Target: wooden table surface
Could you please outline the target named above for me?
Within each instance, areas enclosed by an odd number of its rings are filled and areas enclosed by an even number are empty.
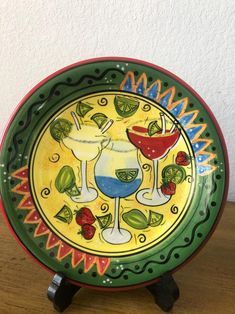
[[[182,314],[198,313],[229,314],[235,313],[235,203],[227,203],[224,214],[215,232],[210,240],[201,252],[189,263],[175,274],[174,277],[179,285],[181,296],[174,306],[173,313]],[[32,261],[13,239],[1,216],[0,219],[0,233],[1,243],[0,268],[0,314],[18,314],[25,313],[29,314],[52,313],[56,313],[46,296],[47,287],[52,278],[52,276]],[[123,292],[109,292],[107,293],[83,288],[74,298],[73,303],[64,313],[103,313],[123,313],[127,314],[132,313],[142,314],[149,313],[163,313],[155,304],[149,292],[144,288]]]

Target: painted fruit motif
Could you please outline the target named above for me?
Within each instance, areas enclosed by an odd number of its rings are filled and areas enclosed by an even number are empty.
[[[82,226],[82,230],[79,232],[77,233],[80,234],[87,240],[91,240],[93,238],[96,231],[96,228],[93,226],[89,224],[83,224]]]
[[[90,224],[90,225],[94,223],[96,219],[95,218],[90,209],[86,207],[82,207],[80,210],[76,211],[76,221],[78,225],[82,226],[86,224]]]
[[[190,156],[188,156],[186,152],[182,151],[181,151],[177,153],[176,160],[176,164],[179,165],[184,166],[188,166],[190,164],[191,160]]]

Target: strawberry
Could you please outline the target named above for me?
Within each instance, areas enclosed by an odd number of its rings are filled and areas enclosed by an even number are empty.
[[[85,224],[82,226],[82,230],[79,232],[77,233],[80,234],[87,240],[88,240],[92,239],[96,231],[96,228],[93,226],[89,224]]]
[[[76,212],[76,222],[81,226],[83,226],[85,224],[93,224],[95,222],[95,218],[90,209],[85,207],[84,207],[77,211]]]
[[[167,195],[171,195],[175,194],[176,186],[177,185],[173,182],[163,182],[163,184],[161,186],[161,190],[163,194]]]
[[[182,151],[180,151],[177,153],[176,160],[176,164],[178,165],[185,166],[189,165],[191,160],[190,156],[188,156],[186,152]]]

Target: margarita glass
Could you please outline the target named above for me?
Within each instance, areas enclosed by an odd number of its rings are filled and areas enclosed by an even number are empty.
[[[110,139],[108,135],[104,134],[111,125],[113,121],[109,120],[107,124],[101,129],[97,127],[90,125],[83,125],[81,126],[75,113],[73,111],[72,114],[75,123],[75,127],[74,124],[68,136],[64,137],[62,141],[65,146],[72,151],[73,155],[81,162],[81,188],[79,188],[80,194],[71,197],[73,201],[78,202],[88,202],[92,201],[97,198],[98,194],[96,188],[88,187],[87,182],[87,162],[95,159],[100,153],[102,149],[108,145]]]
[[[120,206],[120,198],[125,198],[136,192],[141,183],[142,177],[142,172],[137,157],[137,148],[130,143],[131,142],[118,140],[120,141],[111,141],[103,151],[95,166],[95,181],[100,191],[107,196],[115,199],[114,219],[114,223],[113,227],[104,229],[102,233],[103,239],[107,242],[113,244],[121,244],[129,242],[132,236],[130,232],[124,228],[120,228],[119,214]]]
[[[133,126],[127,129],[127,134],[130,141],[132,143],[138,148],[145,157],[153,162],[153,174],[154,172],[153,187],[151,188],[146,188],[139,191],[136,196],[137,200],[141,203],[146,205],[153,206],[161,205],[169,201],[170,196],[162,193],[160,188],[158,188],[158,161],[167,155],[170,150],[177,142],[180,136],[180,132],[174,123],[170,130],[166,130],[166,123],[165,118],[163,114],[161,114],[162,125],[162,129],[151,136],[150,136],[146,127],[138,126]]]

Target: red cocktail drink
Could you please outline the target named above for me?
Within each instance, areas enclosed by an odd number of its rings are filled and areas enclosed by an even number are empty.
[[[140,149],[143,155],[150,160],[159,159],[165,156],[178,140],[180,133],[178,129],[175,129],[171,134],[168,129],[164,135],[159,131],[155,134],[149,137],[147,128],[138,126],[133,126],[131,129],[127,130],[127,132],[129,139],[136,147]]]
[[[170,150],[177,142],[180,136],[180,131],[174,125],[171,130],[166,130],[165,125],[165,120],[163,120],[164,124],[163,129],[158,131],[151,136],[149,134],[147,128],[140,126],[134,126],[126,130],[130,142],[140,149],[141,153],[148,159],[153,161],[153,167],[154,177],[153,188],[148,188],[140,190],[137,194],[137,200],[141,203],[146,205],[153,206],[161,205],[169,201],[170,196],[162,193],[160,188],[158,188],[158,160],[166,156]]]

